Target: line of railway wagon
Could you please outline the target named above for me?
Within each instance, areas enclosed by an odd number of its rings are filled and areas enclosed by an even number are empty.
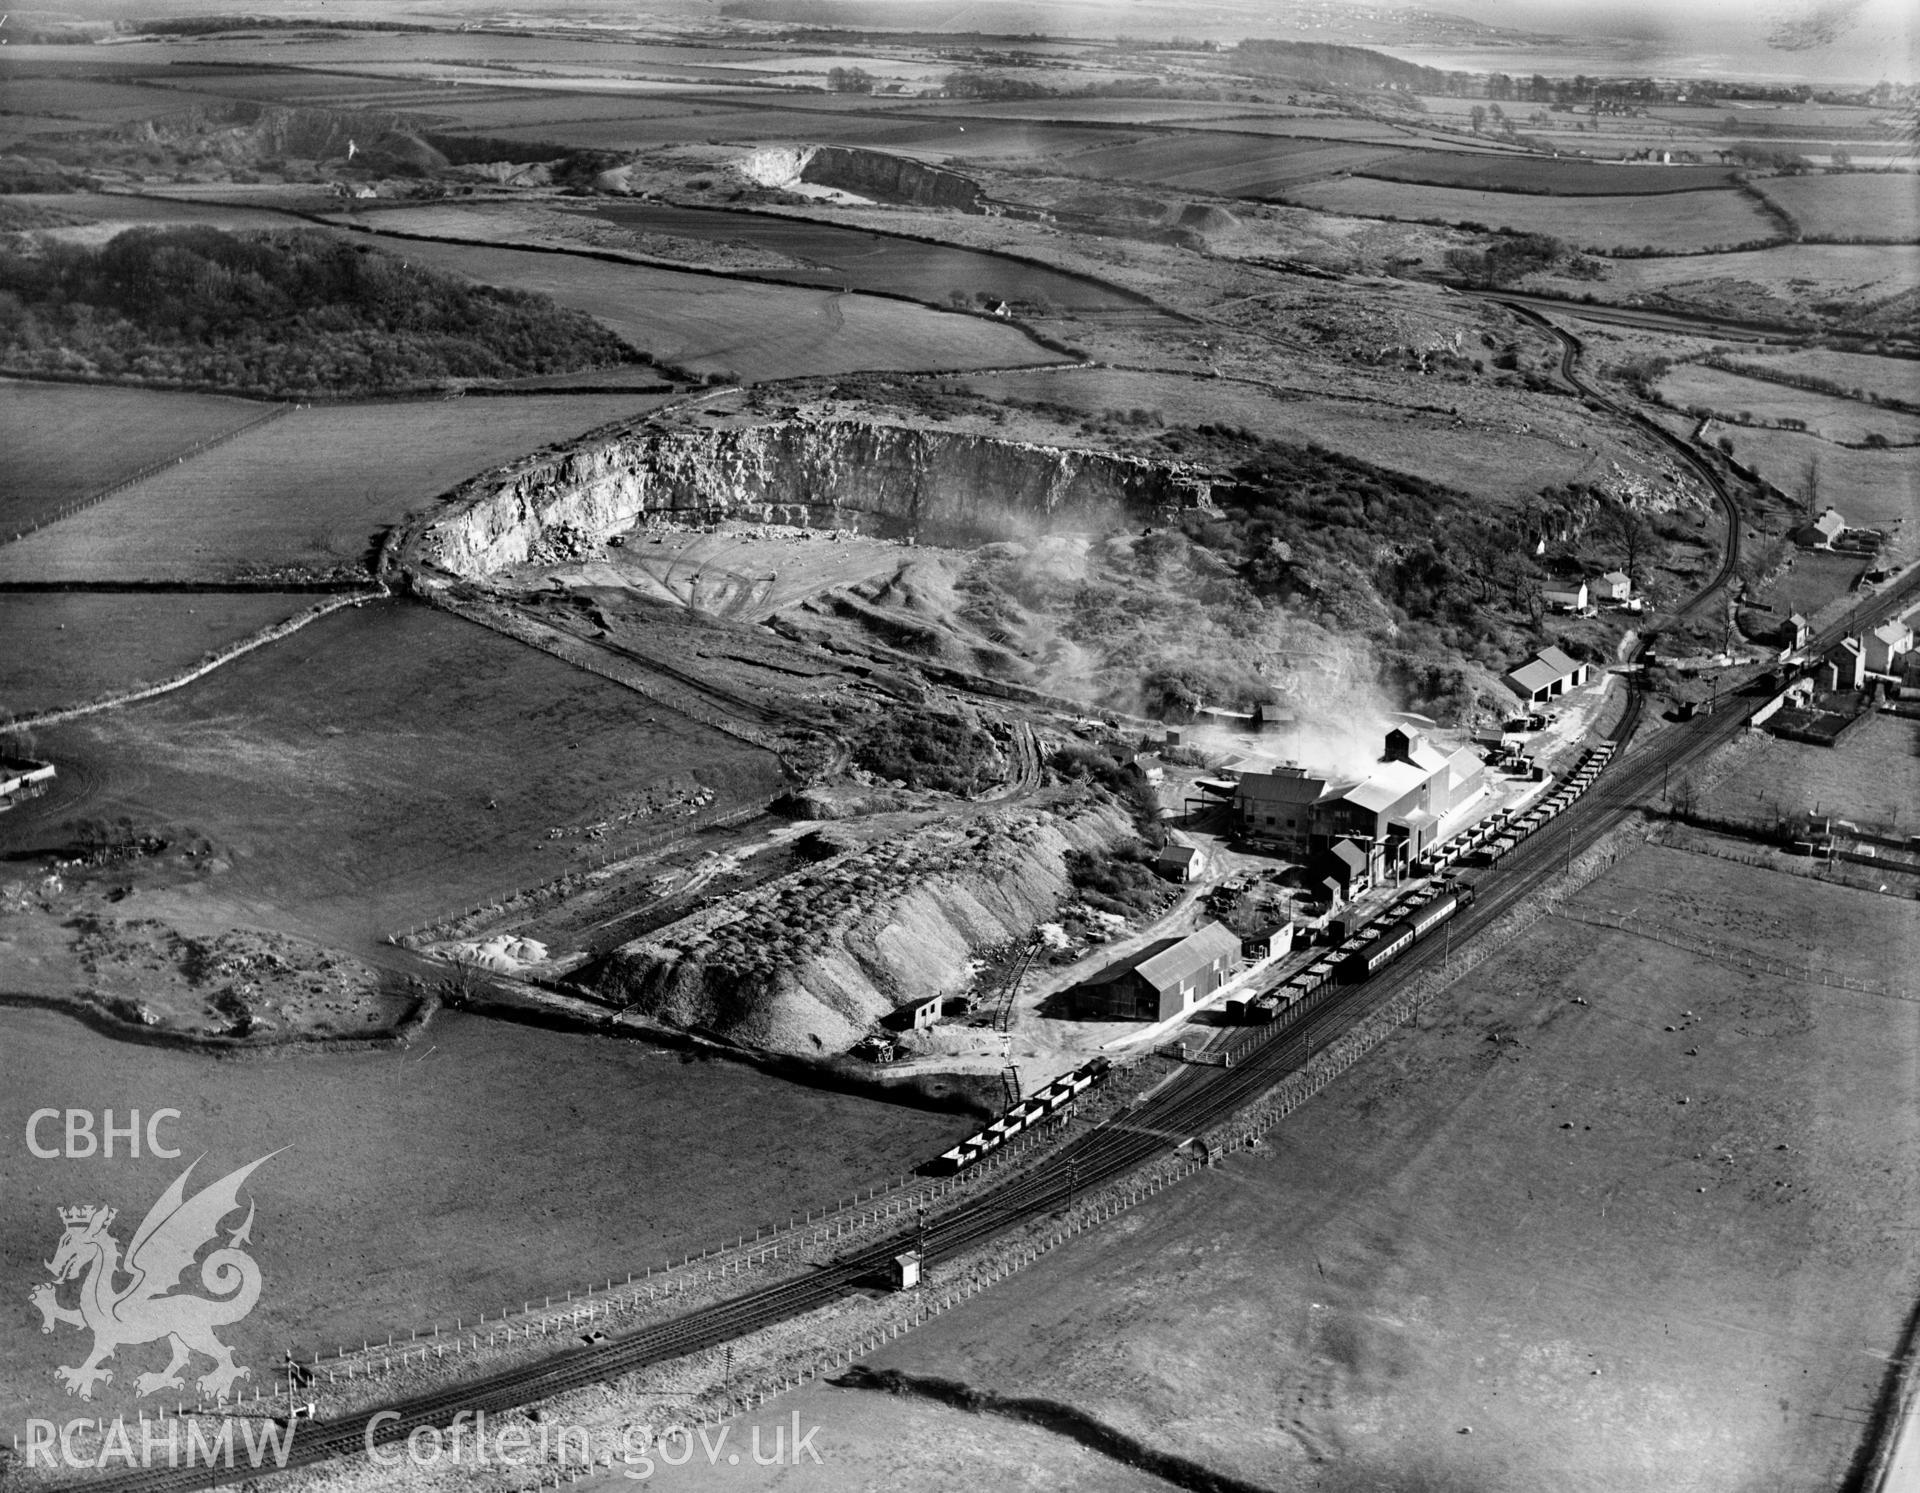
[[[1333,947],[1277,988],[1245,1001],[1228,1001],[1225,1014],[1230,1022],[1262,1023],[1275,1020],[1288,1006],[1317,992],[1330,982],[1355,983],[1369,978],[1472,902],[1473,890],[1463,884],[1448,888],[1436,883],[1397,896],[1375,921],[1339,946]],[[1533,805],[1519,811],[1505,810],[1457,837],[1428,860],[1428,870],[1436,877],[1448,874],[1466,860],[1485,867],[1495,864],[1515,845],[1539,829],[1586,791],[1614,754],[1613,744],[1605,743],[1586,751],[1560,786]]]
[[[1025,1130],[1059,1112],[1108,1076],[1112,1062],[1102,1055],[1056,1079],[999,1116],[992,1124],[937,1157],[923,1169],[931,1174],[950,1174],[963,1170]]]

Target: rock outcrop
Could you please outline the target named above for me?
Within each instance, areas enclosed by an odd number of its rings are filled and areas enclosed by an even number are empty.
[[[962,174],[913,159],[855,147],[815,146],[773,147],[757,151],[739,164],[743,174],[757,185],[792,190],[801,184],[827,188],[869,201],[932,207],[975,214],[986,211],[980,186]]]
[[[1029,810],[1001,818],[924,828],[907,837],[842,854],[619,948],[597,968],[599,989],[665,1022],[715,1033],[760,1049],[815,1056],[845,1050],[876,1022],[906,1003],[961,991],[969,981],[971,955],[1028,934],[1035,923],[1050,915],[1067,889],[1065,852],[1108,845],[1133,833],[1126,816],[1111,805],[1089,803],[1062,810]]]
[[[745,426],[640,427],[539,456],[471,480],[428,530],[417,554],[461,578],[477,579],[530,558],[545,533],[564,524],[596,537],[623,531],[652,513],[703,523],[727,518],[858,530],[888,537],[964,546],[1030,535],[1058,527],[1082,528],[1206,500],[1207,481],[1191,471],[1137,459],[950,432],[864,422],[792,420]]]

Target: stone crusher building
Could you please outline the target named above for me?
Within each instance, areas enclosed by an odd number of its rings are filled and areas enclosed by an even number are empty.
[[[1181,939],[1162,939],[1113,964],[1073,989],[1071,1003],[1075,1014],[1087,1019],[1160,1021],[1181,1014],[1215,992],[1232,977],[1242,958],[1241,938],[1216,921]]]
[[[1289,766],[1242,778],[1235,800],[1236,820],[1243,836],[1312,866],[1317,877],[1338,874],[1322,864],[1327,853],[1344,840],[1360,848],[1367,864],[1340,876],[1345,896],[1356,877],[1378,878],[1388,864],[1403,864],[1426,853],[1445,829],[1445,821],[1484,789],[1485,767],[1474,750],[1464,747],[1449,754],[1429,744],[1421,733],[1394,728],[1386,734],[1383,755],[1363,779],[1334,781]]]

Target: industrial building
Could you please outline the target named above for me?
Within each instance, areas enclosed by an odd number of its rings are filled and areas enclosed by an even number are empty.
[[[1588,682],[1590,675],[1590,666],[1573,658],[1557,647],[1549,647],[1538,651],[1530,661],[1504,676],[1504,682],[1528,704],[1544,703]]]
[[[1183,938],[1160,940],[1104,969],[1072,990],[1069,1003],[1076,1015],[1091,1019],[1160,1021],[1179,1014],[1210,996],[1232,977],[1242,958],[1241,938],[1217,921]]]
[[[1314,863],[1340,841],[1352,841],[1367,864],[1354,873],[1377,878],[1388,864],[1401,865],[1427,852],[1445,820],[1483,790],[1486,770],[1478,755],[1466,747],[1448,754],[1429,744],[1421,733],[1394,728],[1386,734],[1383,755],[1363,779],[1337,781],[1290,766],[1242,776],[1234,802],[1236,823],[1243,838],[1272,847],[1298,861]],[[1324,874],[1341,877],[1345,896],[1352,878],[1330,867]]]

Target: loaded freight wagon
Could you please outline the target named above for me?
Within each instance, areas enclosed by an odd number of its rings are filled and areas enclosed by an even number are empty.
[[[1106,1077],[1112,1068],[1109,1058],[1096,1057],[1083,1066],[1056,1079],[1003,1114],[984,1129],[945,1152],[921,1169],[928,1174],[941,1175],[959,1172],[1002,1146],[1005,1142],[1066,1107]]]

